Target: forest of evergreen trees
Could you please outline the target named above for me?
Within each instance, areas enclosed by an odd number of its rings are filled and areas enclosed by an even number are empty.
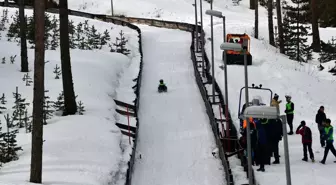
[[[319,27],[336,27],[336,0],[287,0],[283,1],[277,0],[250,0],[250,8],[257,11],[254,4],[258,3],[268,9],[269,33],[269,44],[279,48],[281,53],[285,54],[291,59],[300,62],[307,62],[312,59],[312,51],[320,53],[320,56],[317,60],[321,62],[321,63],[336,59],[335,53],[336,49],[335,40],[333,37],[326,43],[320,40]],[[276,11],[277,27],[273,27],[274,8]],[[308,37],[312,37],[312,44],[307,44]],[[256,13],[255,25],[258,25],[258,14]],[[258,36],[258,29],[254,29],[255,33],[254,35]],[[275,28],[277,32],[275,34],[274,30]]]

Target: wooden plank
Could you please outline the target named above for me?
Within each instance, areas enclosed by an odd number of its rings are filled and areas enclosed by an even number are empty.
[[[120,123],[116,123],[117,126],[122,129],[128,130],[128,126],[130,130],[131,131],[135,133],[136,131],[136,127],[132,126],[130,126]]]
[[[135,105],[132,105],[121,101],[117,100],[114,99],[115,103],[120,106],[125,107],[129,106],[128,107],[128,108],[133,110],[134,112],[135,108]]]
[[[135,113],[131,112],[123,111],[125,110],[116,109],[116,113],[117,112],[120,114],[127,116],[128,115],[133,117],[137,117],[135,115]]]
[[[128,131],[122,130],[121,129],[121,133],[124,135],[129,136],[133,138],[135,138],[135,134],[133,133],[129,133]]]

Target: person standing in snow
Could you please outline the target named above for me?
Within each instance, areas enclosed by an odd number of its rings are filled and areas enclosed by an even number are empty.
[[[321,147],[324,147],[325,146],[325,142],[323,138],[324,129],[323,122],[325,122],[326,118],[326,115],[324,111],[324,106],[320,106],[320,107],[317,113],[315,119],[316,124],[317,122],[319,132],[320,134],[320,141]]]
[[[270,120],[270,136],[269,140],[270,140],[271,151],[271,155],[273,155],[275,159],[276,160],[272,163],[274,164],[278,164],[280,163],[279,158],[279,142],[282,138],[283,133],[282,130],[282,123],[280,119],[273,119],[275,120]],[[279,111],[279,104],[283,101],[279,100],[279,95],[275,93],[273,98],[271,102],[271,106],[277,108],[277,111]]]
[[[257,163],[259,163],[259,169],[256,170],[264,172],[265,170],[264,166],[265,164],[266,159],[268,154],[267,149],[267,138],[265,129],[260,119],[256,120],[255,122],[257,130],[257,151],[256,153]]]
[[[274,119],[276,120],[272,120],[269,124],[270,128],[269,127],[270,132],[270,136],[269,140],[271,148],[271,155],[273,155],[275,160],[274,162],[273,160],[273,164],[278,164],[280,163],[279,158],[279,143],[282,138],[283,134],[282,129],[282,121],[279,119]]]
[[[333,140],[334,142],[333,135],[333,127],[331,125],[331,121],[330,119],[326,119],[325,124],[324,130],[324,134],[323,136],[326,141],[326,145],[324,153],[324,157],[323,158],[321,162],[320,160],[320,163],[325,164],[325,163],[329,150],[332,152],[335,157],[336,157],[336,151],[333,145]],[[336,162],[335,160],[334,162]]]
[[[314,162],[314,156],[312,148],[312,133],[310,128],[306,126],[306,122],[303,120],[299,126],[298,126],[296,130],[296,134],[300,134],[302,136],[303,154],[304,156],[302,160],[304,161],[308,161],[307,150],[309,151],[309,155],[310,159]]]
[[[274,107],[278,108],[279,110],[279,105],[282,101],[277,99],[279,99],[278,93],[277,95],[276,92],[271,102],[271,106]]]
[[[287,104],[286,102],[286,107],[285,111],[288,124],[290,128],[290,133],[289,131],[288,135],[292,135],[293,133],[293,127],[294,111],[294,104],[291,100],[291,96],[287,95],[286,94],[286,98]]]

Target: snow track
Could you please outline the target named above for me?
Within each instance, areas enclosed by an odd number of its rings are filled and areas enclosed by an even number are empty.
[[[203,101],[194,78],[193,65],[190,58],[189,48],[191,40],[190,33],[181,31],[158,28],[154,28],[147,26],[140,26],[142,33],[142,44],[144,55],[144,63],[142,75],[141,102],[138,115],[141,123],[138,139],[137,153],[141,155],[141,160],[138,156],[135,165],[132,183],[138,185],[205,185],[209,184],[214,185],[220,185],[225,183],[224,176],[220,159],[213,157],[212,151],[216,146]],[[168,92],[161,94],[157,93],[157,88],[159,79],[164,79],[168,87]]]

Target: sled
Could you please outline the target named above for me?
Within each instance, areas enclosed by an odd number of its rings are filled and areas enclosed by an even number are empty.
[[[159,93],[166,92],[167,92],[167,87],[163,88],[158,87],[158,91]]]

